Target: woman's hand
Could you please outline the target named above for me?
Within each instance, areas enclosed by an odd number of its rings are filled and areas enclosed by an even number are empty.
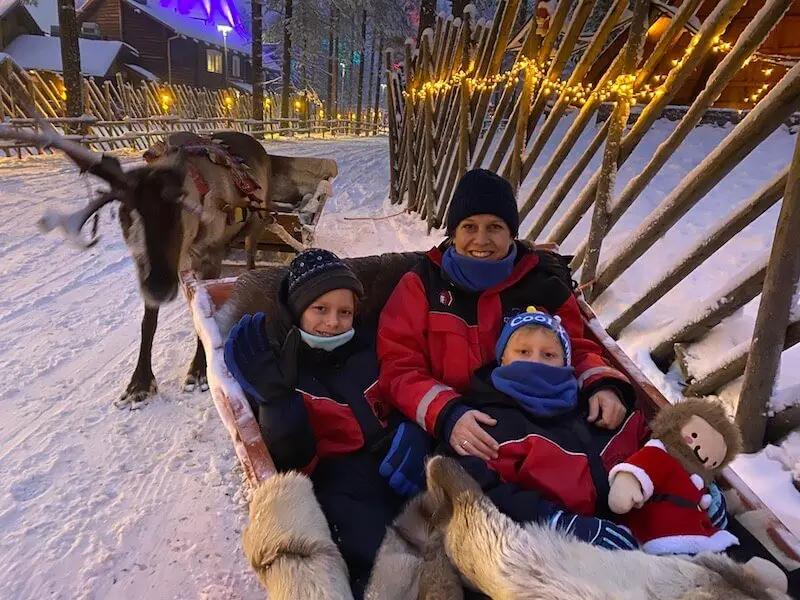
[[[625,417],[627,410],[616,392],[609,389],[603,389],[592,395],[589,399],[589,414],[586,420],[598,427],[612,430],[619,426]]]
[[[454,451],[461,456],[474,456],[486,461],[497,459],[499,446],[495,439],[482,428],[481,424],[492,426],[496,425],[496,420],[485,413],[473,409],[468,411],[459,418],[452,430],[449,442]]]

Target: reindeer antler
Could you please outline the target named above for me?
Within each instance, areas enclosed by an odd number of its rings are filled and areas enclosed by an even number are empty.
[[[12,128],[4,125],[0,125],[0,139],[8,139],[30,143],[37,146],[57,148],[62,151],[75,162],[82,172],[89,172],[108,182],[113,187],[125,187],[125,177],[120,164],[116,158],[95,152],[59,134],[52,125],[37,118],[36,123],[45,129],[41,132],[37,132]]]
[[[46,233],[58,228],[63,230],[68,240],[81,248],[88,248],[94,246],[99,239],[96,228],[97,211],[103,206],[117,198],[115,190],[111,190],[100,195],[80,210],[67,214],[52,210],[46,210],[37,223],[40,230]],[[92,215],[95,215],[95,225],[90,240],[85,240],[81,235],[81,231],[84,225]]]
[[[99,238],[97,234],[96,219],[91,238],[87,240],[81,237],[81,230],[88,219],[106,204],[122,197],[127,186],[126,176],[118,160],[111,156],[97,153],[63,136],[49,123],[37,118],[34,122],[43,130],[39,132],[16,129],[0,124],[0,139],[10,139],[29,143],[43,147],[52,147],[61,150],[80,168],[81,172],[88,172],[106,181],[112,188],[91,201],[82,209],[70,214],[66,214],[52,210],[46,210],[37,223],[40,229],[45,233],[57,228],[62,229],[69,240],[81,248],[87,248],[96,244]]]

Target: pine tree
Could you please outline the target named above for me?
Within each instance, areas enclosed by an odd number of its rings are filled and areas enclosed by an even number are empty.
[[[263,8],[261,0],[251,0],[251,19],[252,55],[252,86],[253,90],[252,105],[252,112],[251,116],[254,121],[262,122],[264,117],[264,92],[263,83],[264,79],[263,68]],[[262,125],[257,125],[255,129],[262,129]]]

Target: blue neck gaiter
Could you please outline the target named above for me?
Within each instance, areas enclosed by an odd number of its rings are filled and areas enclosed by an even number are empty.
[[[517,253],[517,245],[512,243],[510,254],[501,260],[494,260],[478,259],[458,254],[453,246],[448,247],[442,258],[442,268],[452,281],[463,289],[473,292],[481,292],[500,284],[510,276],[513,270]]]
[[[356,329],[352,328],[347,331],[338,335],[330,337],[317,336],[306,332],[300,328],[301,338],[309,347],[329,352],[334,350],[342,346],[354,338]]]
[[[555,367],[539,363],[517,361],[505,366],[496,367],[490,376],[495,388],[518,401],[534,417],[555,417],[569,412],[577,406],[578,394],[578,384],[572,367]]]

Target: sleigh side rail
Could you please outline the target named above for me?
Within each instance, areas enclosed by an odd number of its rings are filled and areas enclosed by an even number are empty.
[[[210,393],[216,409],[230,436],[250,487],[254,490],[260,482],[275,473],[275,466],[263,440],[259,426],[242,389],[227,369],[224,360],[224,341],[215,318],[215,312],[227,299],[236,281],[236,277],[205,281],[199,280],[191,273],[185,273],[181,279],[196,331],[204,347],[207,361],[207,378]]]

